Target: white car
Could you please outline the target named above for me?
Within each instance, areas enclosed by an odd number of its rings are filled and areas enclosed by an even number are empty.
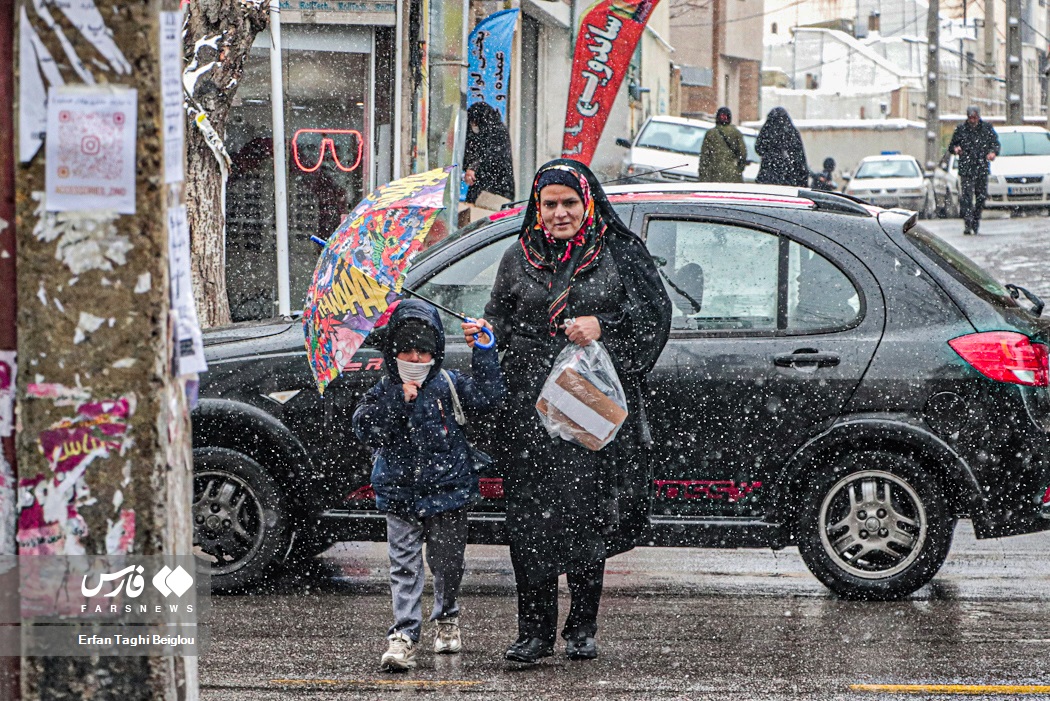
[[[867,157],[862,160],[844,188],[844,192],[880,207],[891,208],[899,207],[912,210],[927,218],[932,217],[935,209],[935,198],[932,182],[926,178],[922,169],[914,157],[900,154],[885,154]]]
[[[990,208],[1050,207],[1050,132],[1040,127],[1012,126],[995,127],[1002,147],[1000,154],[991,164],[988,185],[988,197],[985,207]]]
[[[699,155],[704,137],[709,130],[715,126],[713,122],[670,116],[653,116],[646,121],[632,142],[622,138],[616,140],[617,145],[628,149],[621,170],[622,182],[636,183],[647,182],[665,183],[670,182],[697,182]],[[760,158],[753,148],[758,131],[745,127],[738,127],[747,147],[749,162],[743,173],[744,182],[753,182],[758,174]]]

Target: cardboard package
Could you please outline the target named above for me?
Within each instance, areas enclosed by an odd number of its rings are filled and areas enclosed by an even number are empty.
[[[563,432],[590,450],[597,451],[609,443],[627,416],[627,412],[576,371],[567,367],[553,382],[546,385],[535,407],[542,413],[563,424]]]

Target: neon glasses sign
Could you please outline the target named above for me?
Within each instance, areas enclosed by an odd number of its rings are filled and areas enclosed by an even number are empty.
[[[363,148],[363,140],[360,131],[349,129],[298,129],[293,136],[292,143],[293,158],[297,167],[303,172],[310,173],[318,171],[324,161],[326,149],[330,151],[335,166],[342,172],[351,172],[357,169],[361,163]],[[339,150],[344,151],[344,159],[346,155],[344,145],[337,151],[336,142],[333,136],[340,137],[340,145],[352,137],[356,144],[356,158],[351,165],[345,165],[338,155]],[[320,140],[315,163],[311,166],[305,165],[300,155],[301,147],[305,156],[312,153]],[[312,156],[306,159],[313,162]]]

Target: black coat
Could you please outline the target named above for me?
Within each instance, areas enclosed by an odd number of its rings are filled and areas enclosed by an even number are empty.
[[[527,264],[521,246],[513,244],[503,257],[485,316],[494,326],[504,356],[502,365],[510,397],[499,417],[498,428],[506,453],[498,457],[506,466],[504,485],[507,502],[507,525],[517,576],[544,581],[579,564],[594,562],[629,549],[647,535],[651,484],[648,429],[643,406],[645,380],[667,340],[672,306],[644,243],[615,217],[596,180],[586,170],[596,202],[609,224],[606,243],[598,263],[577,277],[571,289],[565,317],[597,315],[602,329],[601,340],[613,359],[628,398],[629,416],[614,441],[597,453],[547,434],[534,407],[554,360],[569,340],[561,331],[552,337],[548,332],[548,284],[552,273]],[[530,203],[525,226],[535,223],[535,209]]]
[[[762,159],[759,173],[756,178],[757,183],[802,187],[808,187],[810,172],[800,134],[794,126],[787,112],[782,108],[778,107],[771,110],[756,139],[755,149]]]
[[[954,153],[956,147],[961,146],[962,152],[959,158],[959,177],[973,177],[980,174],[987,174],[989,170],[988,153],[993,152],[998,155],[1000,151],[1000,144],[997,134],[991,124],[980,120],[976,125],[971,127],[968,122],[964,122],[956,127],[948,148],[950,153]]]
[[[466,202],[474,203],[482,191],[487,191],[511,200],[515,199],[515,190],[510,136],[497,111],[486,103],[480,102],[471,106],[468,111],[468,125],[463,163],[465,170],[471,169],[475,171],[476,182],[467,189]],[[476,134],[469,125],[477,125],[479,130]]]

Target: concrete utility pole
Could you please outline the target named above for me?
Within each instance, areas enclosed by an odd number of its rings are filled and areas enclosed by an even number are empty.
[[[939,0],[929,0],[927,24],[928,49],[927,70],[926,138],[926,157],[925,170],[932,171],[940,158],[939,77]]]
[[[35,5],[32,0],[18,0],[20,45],[17,95],[19,162],[15,176],[18,261],[18,396],[21,422],[16,441],[21,485],[25,486],[18,533],[20,555],[52,556],[81,551],[89,555],[185,556],[192,552],[190,432],[184,382],[175,375],[175,320],[170,296],[169,245],[183,204],[184,147],[181,127],[182,17],[179,0],[103,0]],[[23,699],[197,699],[196,656],[23,657],[21,670]],[[45,636],[45,627],[23,618],[22,649]],[[87,209],[86,202],[104,202],[105,210]],[[49,113],[43,113],[45,93],[51,101]],[[77,469],[60,473],[76,457]]]
[[[1006,86],[1006,123],[1012,125],[1022,125],[1024,116],[1023,87],[1023,61],[1021,23],[1022,11],[1021,0],[1007,0]]]
[[[466,120],[466,84],[468,21],[470,10],[469,0],[446,1],[437,0],[429,3],[429,33],[430,38],[428,63],[429,73],[429,105],[428,144],[429,168],[445,167],[454,164],[458,166],[451,174],[448,199],[443,217],[449,233],[457,229],[459,185],[463,172],[461,161],[465,142]]]
[[[7,359],[16,348],[16,285],[14,216],[14,122],[12,109],[0,109],[0,374],[7,374]],[[10,5],[0,12],[0,104],[13,105],[14,85],[14,11]],[[18,571],[13,567],[16,550],[14,535],[14,508],[0,512],[0,555],[0,586],[9,591],[18,587]],[[0,501],[14,505],[16,496],[14,437],[6,430],[0,430]],[[14,657],[0,658],[0,699],[10,700],[19,699],[20,661]],[[0,424],[6,407],[2,389],[0,389]],[[0,386],[9,381],[0,376]]]

